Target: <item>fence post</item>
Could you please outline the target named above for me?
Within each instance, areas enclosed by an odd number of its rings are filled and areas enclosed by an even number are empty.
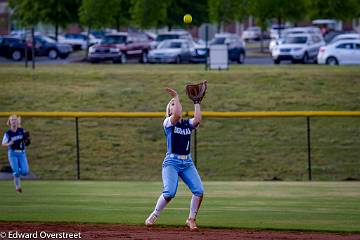
[[[311,135],[310,122],[310,118],[311,117],[307,116],[307,142],[308,158],[308,177],[310,182],[312,180],[312,176],[311,161]]]
[[[205,47],[206,51],[205,66],[205,71],[207,71],[209,66],[208,65],[209,54],[208,43],[208,23],[206,23],[205,28]]]
[[[77,180],[80,180],[80,159],[79,142],[79,132],[78,121],[78,117],[75,118],[76,128],[76,141],[77,157]]]
[[[198,167],[197,164],[197,129],[195,129],[194,136],[194,163],[196,168]]]

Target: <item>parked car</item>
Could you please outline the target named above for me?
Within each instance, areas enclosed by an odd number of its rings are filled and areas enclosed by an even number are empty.
[[[245,57],[246,56],[245,45],[238,35],[230,33],[221,33],[219,34],[215,34],[215,38],[210,41],[210,45],[222,45],[224,44],[228,46],[228,55],[229,61],[233,61],[237,62],[241,64],[244,63]]]
[[[335,37],[339,35],[347,33],[344,31],[332,31],[328,32],[326,35],[322,36],[324,37],[324,42],[325,40],[326,44],[329,44]]]
[[[52,39],[46,36],[41,35],[37,35],[36,37],[35,35],[35,55],[38,56],[48,56],[49,59],[56,59],[59,57],[63,59],[67,58],[72,51],[72,47],[69,44],[59,43]]]
[[[67,33],[62,36],[58,36],[58,42],[68,44],[72,46],[73,48],[73,50],[82,50],[86,49],[88,43],[87,42],[88,36],[87,38],[87,33]],[[90,34],[89,37],[89,46],[93,45],[100,42],[101,39],[95,37],[94,35]]]
[[[187,39],[173,39],[171,40],[167,40],[163,41],[158,45],[157,49],[154,49],[149,52],[148,59],[149,63],[177,63],[177,64],[185,62],[190,62],[191,60],[193,48],[192,42]]]
[[[331,44],[341,40],[360,40],[360,34],[358,33],[343,33],[345,34],[340,34],[336,36],[331,40],[329,44]]]
[[[307,34],[305,33],[321,35],[321,32],[319,28],[315,27],[296,27],[294,28],[288,28],[283,30],[282,33],[282,37],[277,39],[274,38],[270,40],[269,45],[269,51],[272,52],[272,50],[274,47],[274,46],[282,44],[283,42],[286,37],[287,36],[291,34],[303,34],[301,33]]]
[[[123,33],[109,34],[104,37],[99,44],[95,44],[89,48],[88,58],[90,62],[95,63],[95,62],[111,60],[114,63],[126,63],[130,59],[136,59],[143,63],[149,62],[148,61],[149,41],[146,35],[141,33],[131,33],[121,32]]]
[[[270,33],[270,39],[277,39],[282,38],[283,32],[286,29],[290,27],[291,26],[286,25],[283,25],[273,24],[270,29],[269,31]]]
[[[165,40],[176,39],[185,39],[192,40],[192,37],[190,33],[185,31],[169,31],[171,32],[166,32],[160,33],[156,36],[155,41],[152,42],[150,46],[152,48],[150,49],[155,49],[161,42]]]
[[[242,36],[242,38],[244,41],[255,40],[260,40],[262,32],[261,34],[261,28],[259,27],[251,27],[247,28],[244,32],[243,30]]]
[[[157,36],[158,35],[154,33],[149,31],[145,31],[144,34],[146,34],[146,35],[150,41],[155,41]]]
[[[328,45],[321,47],[318,54],[317,59],[318,63],[321,64],[337,65],[340,64],[360,64],[360,39],[355,39],[351,40],[340,40]]]
[[[313,60],[317,61],[316,60],[318,52],[321,47],[325,45],[325,43],[320,35],[310,34],[291,34],[286,37],[281,45],[275,46],[272,52],[272,57],[275,64],[279,64],[282,60],[289,60],[295,63],[297,62],[308,63]]]
[[[192,54],[191,58],[191,62],[196,63],[205,63],[207,60],[208,55],[209,57],[209,49],[210,48],[206,47],[205,43],[201,41],[198,41],[193,43],[193,48],[191,54]]]
[[[7,57],[5,58],[10,58],[15,61],[20,61],[25,55],[25,47],[26,47],[29,59],[31,58],[31,46],[28,45],[24,40],[9,36],[0,36],[0,56]]]

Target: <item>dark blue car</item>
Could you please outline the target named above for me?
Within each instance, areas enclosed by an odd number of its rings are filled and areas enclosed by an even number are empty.
[[[0,36],[0,56],[7,57],[5,58],[10,58],[15,61],[20,61],[25,55],[25,47],[26,47],[28,55],[28,59],[31,59],[31,46],[28,46],[24,40],[13,37],[4,36]]]
[[[228,49],[228,55],[229,61],[236,62],[240,64],[244,63],[246,53],[243,41],[241,39],[238,35],[230,33],[219,33],[221,34],[216,34],[214,38],[210,43],[210,45],[223,45],[223,44],[227,45]]]

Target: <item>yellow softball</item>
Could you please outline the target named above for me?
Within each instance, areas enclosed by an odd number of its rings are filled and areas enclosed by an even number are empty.
[[[188,24],[192,22],[192,16],[189,14],[185,14],[187,15],[184,15],[183,19],[184,23]]]

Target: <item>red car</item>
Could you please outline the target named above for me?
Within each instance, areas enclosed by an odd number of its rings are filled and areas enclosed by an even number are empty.
[[[136,59],[142,63],[147,63],[148,59],[148,52],[150,43],[147,36],[142,33],[130,33],[122,32],[124,33],[109,34],[104,37],[99,44],[94,45],[89,48],[88,58],[91,63],[94,63],[102,61],[108,61],[110,60],[114,63],[126,63],[130,59]]]

